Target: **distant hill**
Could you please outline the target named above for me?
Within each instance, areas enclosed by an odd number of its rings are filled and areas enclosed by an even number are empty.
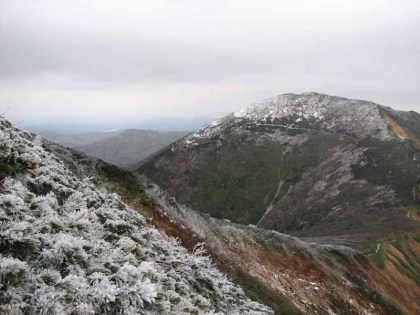
[[[188,134],[188,131],[160,131],[148,130],[131,129],[127,130],[120,130],[105,132],[91,132],[77,133],[40,130],[39,133],[45,138],[54,142],[73,148],[77,149],[88,154],[102,159],[108,162],[116,164],[123,167],[130,168],[143,159]]]
[[[74,147],[88,154],[118,165],[130,168],[143,159],[181,138],[190,132],[170,132],[162,131],[142,130],[130,129],[90,144],[83,145]]]
[[[69,131],[60,130],[40,129],[35,128],[29,130],[40,135],[46,139],[63,145],[68,147],[75,148],[86,145],[89,145],[99,141],[114,137],[120,134],[124,130],[118,130],[106,132],[94,131],[83,132]]]

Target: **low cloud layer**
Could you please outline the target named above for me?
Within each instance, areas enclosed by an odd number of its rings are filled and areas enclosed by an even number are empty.
[[[420,12],[418,2],[406,0],[394,1],[308,1],[159,1],[10,1],[2,0],[0,15],[0,109],[10,107],[8,115],[14,121],[75,121],[79,122],[116,120],[139,121],[159,117],[219,116],[264,98],[287,92],[314,91],[354,98],[366,99],[399,109],[420,111],[420,94],[418,88],[420,81]]]

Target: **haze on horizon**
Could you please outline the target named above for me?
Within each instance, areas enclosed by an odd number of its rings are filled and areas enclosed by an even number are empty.
[[[0,0],[0,111],[9,109],[6,117],[15,122],[32,123],[61,123],[88,124],[126,123],[170,119],[178,120],[220,116],[262,99],[283,93],[313,91],[352,98],[365,99],[398,109],[420,111],[420,7],[415,0],[356,0],[230,1],[167,1],[163,0],[145,1],[45,1]]]

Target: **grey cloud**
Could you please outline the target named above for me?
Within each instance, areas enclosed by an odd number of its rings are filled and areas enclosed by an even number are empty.
[[[96,39],[95,34],[86,34],[79,37],[67,34],[62,34],[58,36],[54,34],[32,32],[28,34],[15,31],[3,32],[0,36],[2,55],[0,62],[0,76],[4,77],[48,72],[72,75],[79,75],[97,80],[111,81],[178,80],[217,80],[240,75],[268,71],[272,70],[274,64],[261,59],[251,52],[243,51],[224,51],[222,42],[219,47],[211,47],[198,43],[183,43],[157,34],[155,39],[143,38],[141,33],[126,37],[112,34],[111,39],[104,36]]]
[[[260,98],[286,92],[316,91],[356,98],[364,98],[401,109],[420,111],[418,86],[420,82],[420,15],[418,2],[408,0],[396,1],[342,1],[322,0],[315,2],[302,0],[290,1],[214,1],[210,2],[184,1],[121,1],[115,2],[93,1],[0,1],[2,8],[0,12],[0,101],[12,105],[16,117],[28,116],[27,112],[46,111],[44,119],[62,117],[65,108],[74,108],[87,115],[96,112],[107,112],[108,117],[97,115],[97,119],[113,117],[117,112],[107,108],[118,102],[118,114],[159,116],[169,112],[179,116],[190,114],[214,116],[234,110]],[[55,108],[51,114],[44,108]]]

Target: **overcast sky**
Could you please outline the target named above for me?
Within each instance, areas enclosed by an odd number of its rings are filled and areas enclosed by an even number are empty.
[[[40,1],[0,0],[0,111],[8,108],[7,117],[16,122],[78,122],[139,121],[161,117],[188,118],[199,116],[218,117],[261,99],[284,93],[313,91],[353,98],[366,99],[399,109],[420,111],[420,2],[415,0],[376,1],[372,0],[338,0],[216,1],[187,0],[113,1],[100,0]]]

